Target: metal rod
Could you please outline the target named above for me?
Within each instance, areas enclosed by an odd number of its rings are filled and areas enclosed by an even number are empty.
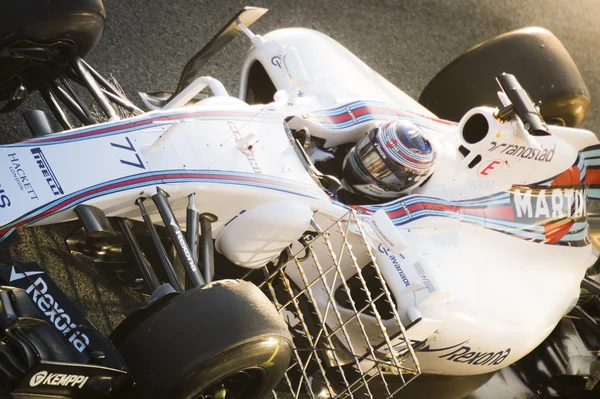
[[[598,296],[600,296],[600,284],[598,283],[594,280],[586,276],[582,281],[581,283],[581,287],[585,289]]]
[[[136,205],[140,208],[140,212],[148,230],[152,240],[157,250],[163,268],[172,287],[178,292],[182,292],[183,289],[176,274],[173,266],[162,243],[154,225],[143,203],[144,198],[138,198],[136,201]]]
[[[108,91],[115,95],[120,96],[120,94],[114,86],[112,85],[98,72],[88,63],[84,60],[82,58],[81,62],[87,69],[96,81],[103,87]]]
[[[107,96],[109,100],[115,103],[128,111],[139,115],[145,113],[143,111],[132,103],[125,99],[110,92],[103,88],[100,90]]]
[[[89,120],[94,121],[94,117],[90,110],[75,90],[66,75],[61,75],[60,80],[63,85],[71,96],[79,105],[84,113],[85,113]]]
[[[102,91],[109,99],[117,104],[122,107],[133,113],[140,114],[145,113],[139,108],[132,103],[107,80],[89,64],[84,60],[82,58],[82,62],[86,67],[90,73],[102,87]]]
[[[142,114],[145,112],[120,94],[115,94],[108,90],[102,87],[100,89],[103,94],[107,96],[109,100],[124,108],[124,109],[135,114]],[[86,87],[85,81],[81,79],[81,77],[71,71],[65,74],[68,78],[84,87]]]
[[[594,330],[596,334],[600,334],[600,324],[597,323],[592,316],[591,316],[584,310],[578,305],[577,305],[572,309],[571,313],[581,318],[581,320]]]
[[[186,219],[186,228],[187,242],[192,254],[192,257],[197,264],[198,262],[198,252],[199,230],[198,228],[199,224],[200,216],[195,208],[194,203],[194,192],[188,196],[188,203]]]
[[[89,125],[94,123],[93,119],[90,119],[83,110],[80,104],[64,89],[59,86],[53,81],[47,81],[48,84],[52,91],[65,106],[84,124]]]
[[[194,203],[194,192],[188,196],[188,204],[186,218],[186,234],[187,242],[191,252],[193,258],[197,265],[201,268],[198,262],[199,240],[199,222],[200,218],[199,214],[195,208]],[[189,278],[186,278],[186,288],[191,288]],[[209,282],[206,274],[203,274],[204,279]]]
[[[204,285],[205,281],[202,276],[193,258],[189,247],[185,239],[180,227],[168,202],[167,195],[162,189],[157,188],[157,194],[153,195],[152,198],[157,207],[161,217],[170,235],[178,255],[182,262],[186,271],[186,273],[193,287],[198,287]]]
[[[73,128],[73,127],[66,114],[62,108],[59,103],[55,96],[47,85],[43,79],[42,82],[43,87],[40,87],[39,91],[43,98],[55,117],[61,125],[65,130],[69,130]]]
[[[212,281],[214,277],[214,246],[212,234],[212,223],[218,220],[216,215],[209,213],[202,213],[200,216],[201,238],[202,260],[204,271],[204,276],[207,283]]]
[[[98,102],[100,106],[111,121],[118,120],[120,119],[116,113],[115,109],[110,105],[109,101],[94,78],[85,65],[80,57],[75,57],[72,61],[73,68],[84,81],[87,87]]]
[[[594,296],[593,300],[592,298],[592,303],[593,303],[597,311],[600,311],[600,298],[598,296]]]
[[[126,219],[120,218],[116,220],[120,229],[127,240],[133,252],[134,256],[146,283],[147,283],[152,293],[155,290],[160,286],[160,282],[151,266],[143,253],[128,224]]]
[[[184,270],[185,272],[185,268],[179,256],[177,256],[177,251],[173,246],[172,256],[172,260],[173,266],[175,270]],[[184,286],[183,291],[186,291],[193,288],[189,278],[186,273],[184,273],[183,278],[183,282],[180,283]]]
[[[54,88],[54,92],[59,99],[83,124],[89,125],[94,123],[93,119],[89,119],[81,107],[63,88],[57,86]]]

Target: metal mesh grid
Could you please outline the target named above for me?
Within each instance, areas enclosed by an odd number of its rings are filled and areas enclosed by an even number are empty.
[[[355,211],[351,211],[324,230],[313,221],[314,232],[303,237],[300,245],[293,247],[274,264],[248,274],[247,278],[256,282],[257,273],[262,273],[258,284],[269,297],[286,320],[294,336],[295,356],[286,374],[282,388],[296,398],[391,398],[421,372],[413,347],[397,312],[393,296],[387,286],[365,234],[366,226],[360,221]],[[273,396],[289,398],[278,389]]]

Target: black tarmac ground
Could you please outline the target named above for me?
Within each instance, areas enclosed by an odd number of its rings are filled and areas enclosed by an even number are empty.
[[[243,1],[171,0],[104,0],[109,22],[103,38],[88,59],[101,73],[114,75],[131,99],[139,103],[137,91],[173,90],[186,60],[193,55],[244,5],[262,6],[271,10],[251,28],[259,34],[278,28],[298,26],[316,29],[330,35],[411,96],[417,97],[430,79],[451,60],[477,43],[508,31],[527,26],[543,26],[561,39],[578,66],[592,96],[592,108],[584,127],[591,130],[600,131],[600,5],[597,0],[510,0],[496,1],[474,0],[322,0],[318,1],[256,0],[250,4]],[[69,225],[56,228],[31,228],[18,231],[0,248],[0,261],[7,262],[14,258],[39,262],[100,330],[108,333],[143,300],[139,294],[121,289],[105,271],[95,265],[72,258],[66,251],[63,238],[73,229]],[[221,79],[231,94],[237,94],[241,64],[250,43],[244,38],[238,38],[206,65],[205,74]],[[7,143],[30,137],[25,124],[19,116],[0,116],[0,142]],[[430,393],[424,397],[455,397],[450,394],[456,381],[445,388],[445,394]],[[506,392],[499,391],[484,397],[512,397]]]

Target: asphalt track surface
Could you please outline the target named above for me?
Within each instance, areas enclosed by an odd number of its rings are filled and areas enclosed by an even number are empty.
[[[295,1],[257,0],[251,4],[236,1],[148,0],[104,0],[109,22],[103,38],[88,59],[101,73],[110,73],[120,82],[127,94],[139,104],[137,91],[174,90],[180,72],[187,60],[199,49],[244,5],[262,6],[271,9],[252,29],[259,34],[278,28],[298,26],[315,29],[330,35],[411,96],[417,97],[430,79],[452,59],[479,42],[508,31],[527,26],[543,26],[561,39],[578,66],[591,94],[592,108],[584,127],[600,132],[600,29],[598,22],[600,2],[593,0],[561,1],[551,0],[505,0],[501,1],[463,0],[434,1],[430,0]],[[105,333],[112,331],[124,316],[132,311],[142,299],[138,294],[121,289],[100,267],[69,257],[63,239],[73,226],[59,228],[32,228],[16,232],[0,249],[0,260],[7,262],[14,258],[40,262],[63,289],[86,313],[95,325]],[[233,95],[237,92],[241,65],[250,42],[239,37],[205,66],[204,74],[219,78]],[[0,120],[1,142],[12,142],[29,137],[24,121],[4,116]],[[498,392],[498,398],[508,397]]]

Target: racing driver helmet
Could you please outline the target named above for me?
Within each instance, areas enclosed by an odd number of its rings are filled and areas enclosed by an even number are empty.
[[[356,193],[377,199],[396,198],[423,183],[433,172],[436,156],[435,150],[424,132],[411,122],[403,120],[397,120],[384,123],[374,128],[350,150],[344,161],[343,168],[343,176],[346,186]]]

